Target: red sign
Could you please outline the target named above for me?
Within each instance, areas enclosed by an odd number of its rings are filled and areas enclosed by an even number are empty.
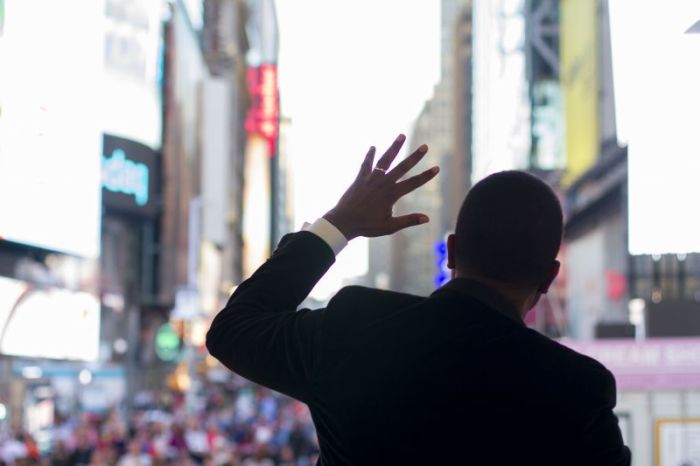
[[[607,290],[607,294],[608,298],[614,301],[619,300],[623,298],[626,290],[626,277],[622,272],[611,270],[606,271]]]
[[[247,75],[251,104],[246,118],[245,127],[248,134],[256,134],[265,138],[270,146],[270,155],[275,156],[278,133],[279,119],[279,95],[277,79],[277,65],[266,64],[258,67],[248,68]]]

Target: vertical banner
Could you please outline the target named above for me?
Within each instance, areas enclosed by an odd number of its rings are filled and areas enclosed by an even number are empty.
[[[265,64],[258,67],[250,67],[247,71],[248,86],[251,99],[251,103],[246,117],[245,128],[249,134],[259,134],[267,140],[269,145],[269,152],[271,157],[275,156],[279,126],[279,95],[277,79],[277,66],[273,64]]]
[[[564,180],[565,184],[570,184],[594,164],[599,150],[599,53],[597,12],[598,2],[591,0],[562,0],[561,5],[560,32],[560,48],[561,80],[564,98],[567,166],[567,172]]]
[[[271,185],[269,141],[258,135],[250,135],[246,146],[245,161],[245,181],[243,197],[243,277],[247,278],[270,257],[270,238],[271,220],[270,216],[271,192],[270,185]]]

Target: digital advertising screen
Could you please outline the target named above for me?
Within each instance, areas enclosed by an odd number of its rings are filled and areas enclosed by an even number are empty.
[[[97,257],[99,253],[101,166],[101,131],[99,120],[103,49],[103,28],[104,6],[102,0],[5,0],[2,4],[0,44],[0,238],[87,258]]]
[[[14,356],[78,360],[96,360],[98,356],[100,317],[100,302],[94,294],[62,288],[33,284],[24,281],[0,277],[0,353]],[[66,331],[55,331],[58,327]]]
[[[620,144],[628,144],[629,182],[629,253],[634,254],[680,254],[700,252],[700,217],[697,212],[700,195],[700,128],[698,114],[700,107],[700,34],[690,31],[700,17],[700,2],[669,0],[662,9],[652,2],[631,2],[612,0],[610,4],[611,32],[617,131]]]
[[[162,66],[162,34],[161,14],[164,3],[160,0],[104,0],[104,91],[101,96],[102,102],[102,126],[105,133],[139,142],[154,149],[160,149],[162,128],[161,101]]]
[[[128,139],[105,135],[103,139],[102,172],[102,198],[104,208],[131,214],[135,214],[143,216],[152,216],[158,212],[156,178],[159,154],[147,146]]]
[[[521,0],[506,2],[496,2],[489,0],[475,0],[473,4],[473,106],[472,110],[473,142],[472,181],[476,182],[494,172],[525,167],[529,158],[531,138],[530,129],[531,116],[525,55],[523,45],[526,39],[525,18],[523,14],[525,2]]]

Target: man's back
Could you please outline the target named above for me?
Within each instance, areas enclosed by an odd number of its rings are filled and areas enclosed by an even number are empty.
[[[624,446],[613,410],[616,396],[613,376],[599,364],[525,328],[522,318],[551,286],[561,267],[556,259],[563,229],[563,215],[556,195],[545,183],[523,172],[504,172],[487,177],[471,189],[460,210],[454,234],[447,236],[447,262],[454,279],[427,298],[357,287],[343,288],[323,310],[297,309],[349,240],[359,236],[380,236],[429,221],[421,214],[394,216],[392,208],[397,199],[435,177],[437,166],[413,177],[403,178],[428,150],[423,146],[389,170],[405,138],[400,135],[374,166],[374,147],[368,152],[356,178],[335,207],[306,230],[284,237],[271,258],[235,290],[227,305],[214,320],[206,339],[209,351],[231,370],[256,382],[299,399],[310,407],[319,436],[322,465],[515,465],[630,465],[629,450]]]
[[[545,338],[490,305],[490,290],[462,279],[426,298],[356,287],[344,288],[329,304],[325,311],[323,355],[314,385],[314,397],[309,403],[324,449],[321,464],[453,464],[458,457],[460,464],[532,464],[545,465],[598,464],[584,439],[588,436],[609,435],[604,426],[617,429],[616,419],[605,419],[615,402],[613,376],[598,363]],[[619,449],[621,465],[627,454],[620,441],[610,443],[610,449]],[[611,451],[599,453],[608,459]]]

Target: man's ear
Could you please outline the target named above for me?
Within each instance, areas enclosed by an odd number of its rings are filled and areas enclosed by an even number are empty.
[[[557,276],[560,270],[561,265],[558,260],[554,260],[551,266],[548,274],[546,280],[542,283],[538,289],[538,293],[546,294],[548,291],[551,285]]]
[[[456,239],[455,234],[449,234],[446,241],[447,247],[447,267],[452,270],[455,270],[456,266],[455,257],[455,243]]]

